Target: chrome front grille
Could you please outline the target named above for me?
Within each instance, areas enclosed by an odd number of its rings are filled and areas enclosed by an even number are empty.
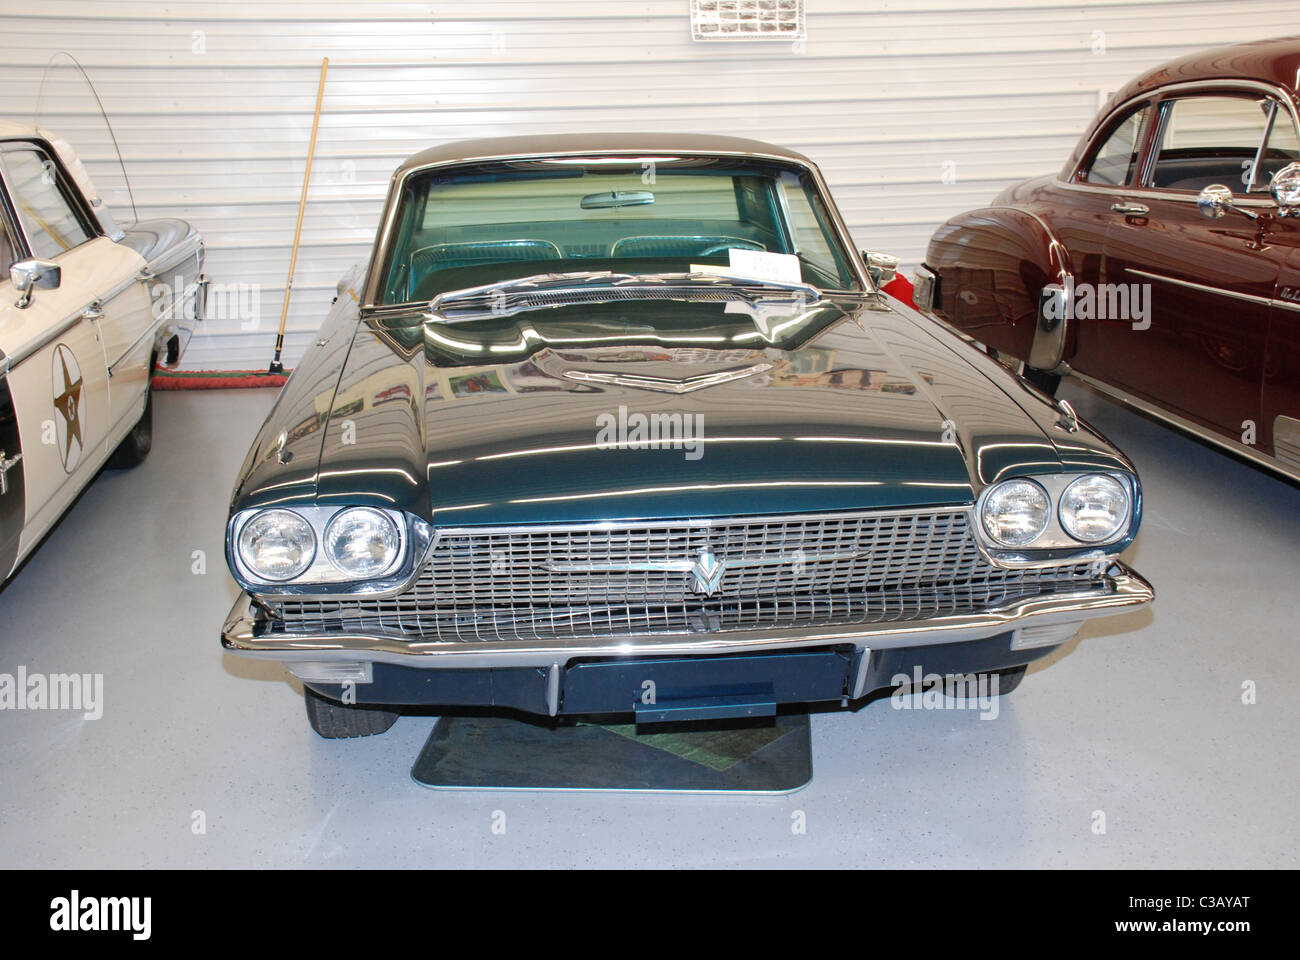
[[[1014,570],[995,567],[978,551],[966,511],[869,513],[505,528],[463,528],[440,531],[420,576],[406,591],[392,597],[273,603],[271,629],[296,632],[377,631],[409,638],[444,641],[526,640],[765,629],[919,620],[949,614],[976,613],[1023,598],[1098,588],[1102,578],[1093,564]]]

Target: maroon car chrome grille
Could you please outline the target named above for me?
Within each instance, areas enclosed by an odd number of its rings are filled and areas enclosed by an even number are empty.
[[[965,510],[920,513],[874,513],[503,528],[462,528],[440,532],[419,578],[395,597],[277,602],[270,629],[300,632],[374,631],[428,641],[526,640],[813,627],[827,625],[921,620],[944,615],[976,613],[1026,598],[1096,589],[1103,583],[1093,564],[1014,570],[992,566],[978,550]]]

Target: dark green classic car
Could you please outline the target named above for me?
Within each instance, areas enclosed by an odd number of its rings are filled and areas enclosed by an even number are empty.
[[[942,327],[876,290],[891,258],[859,256],[814,164],[800,154],[759,142],[721,137],[645,135],[519,137],[458,143],[417,154],[396,170],[370,263],[345,282],[315,345],[294,371],[240,470],[227,529],[227,563],[243,591],[222,630],[228,652],[283,661],[304,682],[312,727],[330,738],[383,732],[405,704],[497,706],[545,715],[632,713],[639,722],[771,714],[779,704],[858,700],[907,676],[993,674],[1004,693],[1021,680],[1026,664],[1073,637],[1083,620],[1150,602],[1152,588],[1117,558],[1138,530],[1142,494],[1132,463],[1072,413]]]

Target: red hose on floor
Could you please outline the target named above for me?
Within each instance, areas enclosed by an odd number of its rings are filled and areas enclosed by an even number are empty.
[[[244,370],[234,371],[174,371],[161,369],[154,372],[152,387],[156,390],[188,390],[241,389],[267,387],[279,388],[284,385],[291,370],[287,370],[282,374],[271,374],[265,371]]]

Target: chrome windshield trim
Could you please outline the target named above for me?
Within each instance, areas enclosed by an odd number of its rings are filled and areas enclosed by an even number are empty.
[[[239,595],[222,629],[222,643],[227,652],[241,656],[286,661],[334,660],[380,662],[423,668],[543,667],[581,657],[654,655],[666,656],[768,651],[824,644],[852,644],[859,648],[882,649],[976,640],[1005,633],[1031,622],[1035,624],[1064,623],[1121,612],[1148,604],[1155,598],[1151,584],[1127,566],[1115,561],[1108,571],[1104,589],[1030,598],[982,613],[943,616],[924,621],[826,626],[802,629],[639,635],[533,641],[413,641],[377,632],[309,634],[281,633],[260,636],[247,593]]]

